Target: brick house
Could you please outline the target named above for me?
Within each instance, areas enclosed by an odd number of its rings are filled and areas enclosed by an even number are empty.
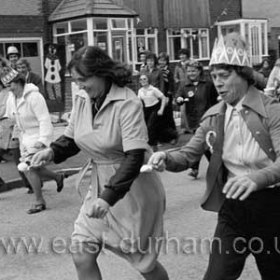
[[[96,45],[107,51],[113,58],[129,64],[133,70],[137,70],[139,66],[139,52],[144,49],[152,51],[157,54],[162,51],[166,51],[170,56],[170,60],[173,65],[178,61],[178,51],[182,48],[189,48],[192,58],[199,59],[206,67],[209,61],[214,40],[218,33],[226,33],[233,30],[239,31],[249,39],[254,37],[249,31],[250,21],[242,19],[242,5],[241,0],[131,0],[1,0],[0,21],[0,54],[6,57],[6,51],[9,45],[15,45],[20,49],[21,55],[30,61],[33,71],[39,73],[43,78],[45,73],[44,64],[44,46],[50,43],[55,43],[62,62],[62,74],[65,87],[65,105],[64,110],[68,111],[71,107],[71,84],[69,75],[65,68],[73,53],[80,47],[86,45]],[[265,24],[255,21],[259,24],[258,33],[263,27],[262,36],[257,43],[266,46]],[[256,60],[260,60],[266,54],[265,47],[255,54]]]

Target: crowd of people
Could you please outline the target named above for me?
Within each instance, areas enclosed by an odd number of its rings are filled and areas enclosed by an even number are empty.
[[[254,255],[262,280],[278,280],[280,273],[280,256],[274,241],[280,231],[279,185],[280,181],[280,166],[279,162],[280,148],[280,105],[275,95],[278,91],[277,84],[278,63],[271,72],[266,62],[258,72],[252,68],[245,40],[238,33],[229,33],[215,43],[209,65],[210,78],[204,75],[203,67],[199,61],[190,59],[188,50],[180,49],[180,61],[172,74],[168,54],[160,53],[158,57],[152,52],[141,52],[141,64],[139,72],[139,89],[136,94],[128,86],[131,79],[131,71],[127,66],[113,60],[100,48],[92,46],[83,47],[75,52],[67,68],[79,89],[75,96],[69,123],[63,134],[56,141],[51,139],[52,127],[45,101],[37,86],[26,82],[26,75],[5,64],[3,59],[0,86],[4,101],[0,102],[0,121],[10,132],[10,139],[19,139],[21,168],[35,195],[34,205],[28,210],[29,215],[46,210],[46,203],[42,195],[42,178],[47,176],[56,181],[58,193],[62,190],[64,175],[55,173],[45,167],[49,162],[60,163],[82,151],[89,157],[80,174],[92,172],[90,185],[74,225],[72,244],[84,250],[73,250],[73,260],[80,280],[93,279],[102,280],[98,259],[102,248],[106,248],[129,262],[146,280],[169,280],[168,273],[158,260],[160,244],[164,230],[165,194],[159,171],[180,172],[191,168],[191,177],[197,178],[201,157],[205,154],[209,162],[206,178],[206,190],[202,205],[205,210],[218,212],[218,219],[213,241],[208,268],[203,279],[208,280],[238,279],[250,254]],[[189,142],[176,149],[158,151],[159,143],[176,143],[179,134],[172,115],[174,106],[181,106],[183,131],[192,135]],[[262,239],[264,250],[256,253],[250,242],[255,237]],[[22,60],[21,68],[30,68]],[[16,127],[18,135],[13,135]],[[236,244],[241,237],[243,242]]]

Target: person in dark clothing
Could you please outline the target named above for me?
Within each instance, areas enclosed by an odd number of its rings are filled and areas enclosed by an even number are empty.
[[[186,108],[186,117],[187,117],[190,130],[194,133],[199,126],[201,118],[206,111],[212,106],[217,103],[218,94],[212,81],[207,81],[204,77],[203,72],[203,68],[202,64],[197,61],[193,60],[188,62],[187,71],[189,82],[185,83],[184,86],[180,87],[177,94],[176,102],[180,105],[185,104]],[[199,168],[199,161],[192,165],[191,171],[189,175],[197,179]],[[210,158],[210,153],[207,151],[205,155],[209,161]]]
[[[158,57],[159,67],[162,73],[164,84],[164,88],[163,93],[167,99],[165,109],[162,118],[162,128],[161,139],[160,137],[159,141],[165,143],[171,142],[169,143],[174,144],[177,142],[178,135],[174,119],[173,112],[173,101],[175,89],[174,86],[174,77],[172,72],[169,66],[169,57],[167,53],[161,52]]]
[[[218,212],[217,224],[211,246],[208,267],[204,277],[198,279],[211,280],[239,280],[249,254],[254,257],[262,280],[278,280],[280,273],[279,237],[280,227],[280,187],[280,147],[279,143],[280,135],[280,105],[277,100],[265,95],[254,86],[254,81],[251,74],[252,70],[245,40],[238,33],[229,33],[225,37],[221,36],[214,46],[210,62],[210,73],[218,93],[222,100],[206,112],[195,134],[189,142],[179,150],[171,150],[154,153],[148,162],[155,170],[163,170],[165,165],[168,171],[179,172],[187,169],[194,162],[199,160],[207,149],[212,153],[206,176],[206,191],[201,205],[205,210]]]

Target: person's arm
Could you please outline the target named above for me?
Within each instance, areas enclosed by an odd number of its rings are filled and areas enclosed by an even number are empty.
[[[156,97],[160,100],[161,104],[161,106],[159,110],[158,111],[158,115],[162,115],[166,106],[166,99],[164,95],[158,88],[154,87],[154,93]]]
[[[122,137],[122,144],[125,154],[125,158],[117,170],[115,175],[110,178],[109,183],[105,186],[105,190],[101,193],[100,197],[112,206],[128,192],[132,183],[138,175],[144,159],[144,154],[148,147],[147,141],[148,141],[146,125],[144,119],[141,101],[137,99],[129,99],[125,101],[120,109],[120,117],[119,115]]]
[[[31,109],[34,113],[36,117],[39,124],[39,135],[38,142],[42,142],[47,147],[50,142],[53,135],[53,127],[51,123],[51,119],[49,113],[44,97],[38,92],[35,92],[29,97]]]
[[[270,105],[265,107],[268,116],[265,120],[267,125],[269,134],[272,141],[273,146],[268,150],[272,153],[274,149],[276,156],[275,161],[270,165],[262,169],[257,170],[252,172],[247,176],[256,183],[258,189],[262,189],[280,182],[280,171],[279,173],[280,167],[280,117],[279,113],[280,109],[280,106],[278,101],[274,99],[270,99]]]
[[[130,150],[125,153],[125,158],[121,165],[114,176],[110,178],[109,184],[105,185],[105,189],[102,193],[100,197],[107,202],[112,206],[119,200],[124,197],[127,192],[129,191],[130,187],[137,176],[139,175],[140,169],[143,163],[145,150],[143,149],[136,149],[134,150]]]
[[[52,160],[57,164],[64,161],[68,158],[73,156],[79,153],[80,149],[76,144],[74,140],[74,139],[71,138],[64,135],[62,135],[56,140],[50,144],[50,148],[52,149],[53,153],[53,158]]]

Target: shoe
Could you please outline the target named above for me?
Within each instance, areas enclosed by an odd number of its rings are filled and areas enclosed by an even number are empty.
[[[61,172],[59,180],[57,182],[57,191],[58,193],[61,192],[64,186],[64,180],[65,176],[63,172],[62,174]]]
[[[195,179],[197,179],[198,175],[198,170],[196,169],[192,169],[189,174],[189,175]]]
[[[46,210],[46,205],[42,203],[43,204],[37,204],[33,206],[26,212],[29,214],[33,214],[38,213],[42,211]]]

